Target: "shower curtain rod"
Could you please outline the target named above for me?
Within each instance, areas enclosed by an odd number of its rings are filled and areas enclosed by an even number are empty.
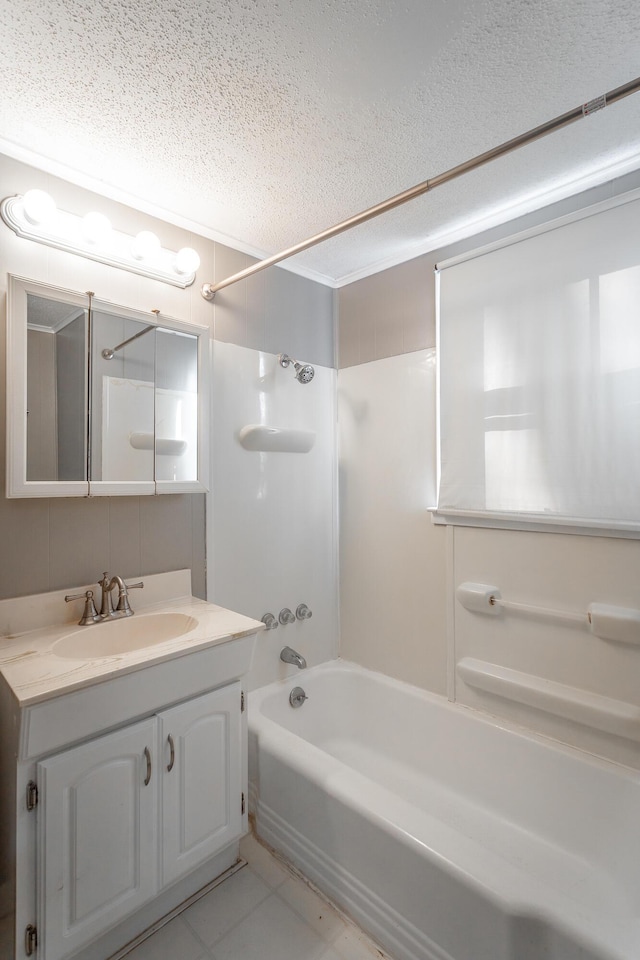
[[[264,269],[376,217],[416,198],[451,180],[562,128],[640,90],[640,81],[639,77],[559,116],[446,171],[369,208],[325,230],[278,253],[256,263],[216,283],[205,283],[200,290],[206,300],[213,300],[217,291],[248,277]]]

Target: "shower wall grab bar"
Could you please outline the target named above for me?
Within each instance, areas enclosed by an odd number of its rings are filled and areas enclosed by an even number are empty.
[[[485,584],[472,582],[464,582],[457,587],[456,596],[463,607],[472,612],[494,615],[499,615],[502,609],[558,622],[574,623],[586,627],[594,635],[602,639],[631,644],[640,645],[640,610],[601,603],[591,603],[585,613],[561,610],[503,599],[497,587]]]
[[[369,208],[327,229],[278,253],[256,263],[216,283],[205,283],[201,289],[202,298],[213,302],[217,291],[306,250],[311,247],[353,228],[418,197],[453,179],[590,115],[640,90],[640,77],[583,104],[450,169]]]
[[[529,614],[540,616],[563,621],[578,623],[586,625],[591,621],[588,613],[584,613],[572,612],[537,606],[520,602],[506,600],[492,595],[489,602],[494,606]]]

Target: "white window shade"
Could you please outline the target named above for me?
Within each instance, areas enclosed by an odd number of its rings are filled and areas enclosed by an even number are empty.
[[[451,518],[486,517],[640,531],[640,198],[634,198],[605,209],[601,205],[579,219],[558,222],[541,232],[519,236],[506,245],[439,266],[440,458],[438,513]]]

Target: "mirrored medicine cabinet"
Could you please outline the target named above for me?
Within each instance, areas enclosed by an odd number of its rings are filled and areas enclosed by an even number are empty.
[[[209,329],[166,318],[153,311],[148,314],[104,301],[91,294],[68,291],[10,275],[9,282],[7,338],[7,497],[101,496],[196,492],[207,490],[207,442]]]

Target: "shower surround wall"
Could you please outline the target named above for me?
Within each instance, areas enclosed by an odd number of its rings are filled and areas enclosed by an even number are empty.
[[[446,629],[442,600],[445,590],[445,570],[442,561],[446,530],[433,527],[428,510],[435,498],[435,349],[426,349],[354,366],[339,371],[340,496],[340,540],[342,656],[376,670],[436,692],[445,693],[446,649],[442,642]]]
[[[465,580],[497,585],[505,599],[584,613],[591,601],[633,608],[640,607],[640,541],[594,536],[435,526],[418,504],[415,471],[421,471],[423,501],[435,495],[435,448],[430,442],[435,430],[435,379],[414,375],[435,345],[434,265],[439,261],[640,186],[638,172],[495,229],[344,287],[339,292],[339,416],[341,655],[358,663],[524,725],[536,731],[615,760],[640,767],[637,739],[620,737],[524,703],[518,692],[513,699],[471,686],[472,672],[458,668],[460,661],[480,660],[526,675],[564,685],[566,695],[600,707],[604,698],[619,702],[640,731],[640,647],[599,640],[582,627],[524,618],[505,611],[497,617],[468,612],[455,599],[455,587]]]
[[[82,215],[93,208],[107,215],[115,228],[133,235],[144,228],[156,232],[165,247],[177,250],[186,245],[197,248],[202,261],[195,284],[186,291],[20,238],[0,223],[0,367],[5,367],[6,286],[9,273],[76,290],[93,290],[96,296],[146,312],[158,308],[163,315],[210,327],[211,337],[257,350],[286,351],[313,363],[333,366],[333,290],[277,267],[219,293],[213,305],[199,295],[202,281],[222,279],[252,262],[247,255],[66,182],[20,162],[0,155],[0,179],[3,197],[26,192],[29,188],[41,188],[53,194],[60,208]],[[191,568],[194,594],[205,597],[205,494],[135,497],[7,500],[4,495],[5,457],[5,393],[0,400],[0,527],[3,545],[0,551],[0,599],[83,584],[93,570],[97,579],[105,568],[131,578],[172,569]],[[221,545],[221,550],[240,550],[243,516],[238,514],[235,542]],[[277,566],[278,556],[264,544],[264,563]]]
[[[208,512],[209,542],[213,546],[207,557],[208,593],[217,603],[258,619],[269,611],[276,617],[285,606],[294,611],[303,602],[312,610],[312,618],[264,631],[258,638],[249,679],[250,689],[287,676],[299,676],[299,670],[279,660],[280,649],[288,644],[305,657],[310,666],[338,656],[337,547],[337,489],[335,465],[336,409],[336,370],[316,363],[314,379],[305,385],[296,381],[292,367],[282,369],[275,354],[218,342],[214,345],[213,418],[214,451],[211,508]],[[312,449],[306,453],[249,451],[243,448],[238,439],[239,430],[252,423],[285,429],[311,431],[315,437]]]

